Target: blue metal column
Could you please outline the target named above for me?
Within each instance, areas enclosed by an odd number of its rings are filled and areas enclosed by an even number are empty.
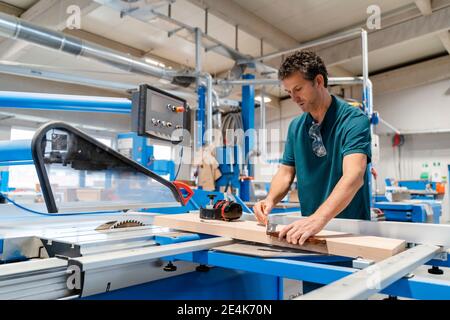
[[[198,96],[198,108],[196,114],[196,130],[197,134],[196,141],[196,147],[202,147],[204,144],[205,122],[205,118],[206,96],[206,88],[203,86],[198,86],[197,92]]]
[[[0,174],[0,191],[3,192],[8,192],[9,190],[9,171],[1,171]]]
[[[253,178],[254,174],[254,166],[249,164],[250,160],[249,156],[250,152],[254,149],[254,137],[252,133],[252,135],[248,134],[248,130],[254,130],[255,126],[254,122],[255,102],[255,91],[253,85],[242,86],[242,117],[245,135],[245,141],[244,154],[245,164],[248,170],[248,176]],[[243,180],[241,183],[240,196],[243,201],[250,201],[250,180]],[[243,75],[243,79],[254,79],[255,75],[250,74]]]
[[[373,131],[372,129],[374,125],[372,121],[372,115],[373,111],[371,97],[372,99],[371,88],[363,85],[363,103],[364,111],[369,118],[370,122],[371,132],[371,136]],[[372,163],[371,163],[367,165],[366,173],[368,186],[369,188],[369,199],[370,207],[374,207],[375,205],[375,198],[372,193],[373,192],[372,177],[371,168],[372,170]]]

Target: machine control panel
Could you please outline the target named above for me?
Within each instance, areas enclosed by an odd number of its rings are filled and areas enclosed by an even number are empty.
[[[190,126],[189,121],[190,118],[189,109],[185,100],[156,88],[146,85],[141,85],[138,92],[134,93],[132,99],[132,128],[138,135],[169,142],[176,144],[183,142],[183,137],[179,129],[184,129],[189,130]]]

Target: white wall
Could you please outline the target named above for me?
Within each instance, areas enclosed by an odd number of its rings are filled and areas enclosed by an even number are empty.
[[[402,132],[423,132],[444,131],[440,133],[405,134],[405,143],[400,150],[400,158],[398,148],[392,148],[392,135],[388,136],[384,135],[380,137],[380,163],[376,166],[380,177],[379,187],[380,192],[384,192],[384,178],[391,177],[398,179],[419,179],[423,169],[422,164],[427,163],[432,168],[434,162],[439,162],[441,166],[441,175],[448,176],[446,164],[450,164],[450,96],[447,92],[450,88],[450,81],[446,80],[418,87],[380,95],[374,94],[374,109],[380,113],[381,117]]]
[[[383,118],[402,132],[432,131],[435,130],[446,130],[450,132],[450,79],[435,83],[385,94],[374,94],[374,110],[378,111]]]

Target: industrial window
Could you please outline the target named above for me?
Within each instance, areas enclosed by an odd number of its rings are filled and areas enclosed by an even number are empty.
[[[153,146],[154,148],[154,152],[153,152],[155,160],[170,160],[173,158],[172,155],[172,148],[169,146],[160,145],[154,144]]]

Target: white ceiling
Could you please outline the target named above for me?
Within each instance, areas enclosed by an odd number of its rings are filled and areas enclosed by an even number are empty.
[[[366,9],[373,1],[367,0],[225,0],[232,1],[299,41],[307,41],[346,29],[364,21],[368,16]],[[105,6],[101,6],[82,17],[81,28],[86,31],[140,50],[193,68],[195,64],[195,48],[192,42],[192,36],[184,30],[169,38],[168,32],[178,27],[155,17],[146,23],[129,16],[121,18],[118,12]],[[150,79],[145,77],[134,75],[82,58],[78,58],[34,46],[28,46],[13,59],[18,62],[52,66],[64,72],[64,70],[109,80],[136,84]],[[410,62],[445,53],[445,49],[436,36],[426,36],[402,44],[371,52],[369,56],[369,70],[375,72]],[[177,0],[172,6],[172,17],[192,27],[204,28],[204,11],[187,0]],[[208,34],[232,48],[235,48],[235,28],[233,24],[217,17],[210,13],[208,17]],[[203,69],[215,75],[230,69],[234,64],[232,60],[210,51],[202,54]],[[239,51],[245,54],[256,56],[260,56],[260,39],[239,29]],[[375,3],[380,6],[383,14],[413,4],[413,0],[379,0]],[[353,59],[339,66],[356,75],[361,74],[360,59]],[[26,9],[38,1],[26,0],[10,0],[5,2]],[[279,50],[264,42],[264,54]],[[275,87],[270,90],[271,94],[278,95],[279,89]],[[168,8],[161,8],[159,12],[166,12]]]
[[[334,33],[345,28],[359,23],[366,20],[368,16],[367,11],[368,6],[374,4],[378,5],[381,9],[382,14],[413,3],[413,0],[378,0],[375,2],[372,0],[284,0],[280,1],[266,0],[231,0],[253,13],[282,31],[301,42],[315,39],[325,35]]]
[[[371,51],[369,54],[369,69],[372,73],[387,69],[393,66],[397,66],[414,62],[441,54],[445,49],[439,38],[434,35],[429,35],[420,38],[378,50]],[[356,75],[360,75],[361,73],[362,65],[361,58],[356,58],[342,64],[340,66]]]
[[[26,9],[30,7],[39,1],[40,0],[2,0],[2,2],[12,5],[19,8]]]

